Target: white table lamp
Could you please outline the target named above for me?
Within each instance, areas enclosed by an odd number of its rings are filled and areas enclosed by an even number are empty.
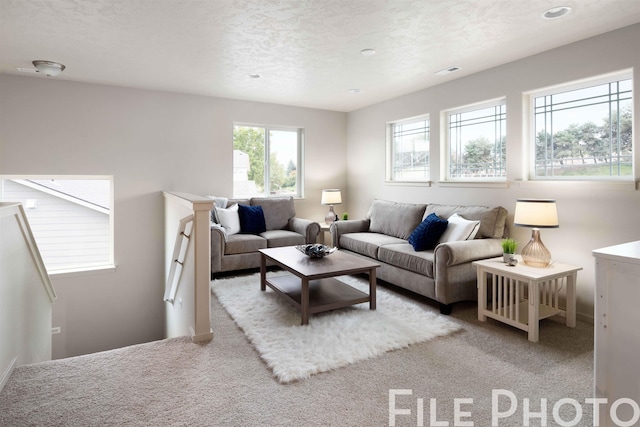
[[[333,205],[340,204],[342,203],[341,192],[339,189],[322,189],[321,205],[329,205],[329,211],[325,217],[325,223],[330,224],[334,222],[337,217],[333,209]]]
[[[533,227],[531,240],[527,244],[522,250],[521,254],[524,263],[531,266],[538,267],[547,267],[551,261],[551,255],[549,251],[542,242],[540,238],[540,228],[559,228],[559,223],[556,204],[556,200],[544,199],[517,199],[514,217],[514,226],[520,226]]]

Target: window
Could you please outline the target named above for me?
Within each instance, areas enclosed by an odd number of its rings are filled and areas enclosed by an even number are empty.
[[[388,124],[387,165],[387,180],[391,181],[426,182],[430,180],[429,158],[430,128],[429,115]]]
[[[534,155],[533,174],[536,179],[589,179],[626,178],[631,179],[633,175],[632,166],[632,80],[629,75],[620,75],[604,80],[596,80],[581,85],[567,86],[549,91],[532,93]]]
[[[108,267],[113,266],[112,201],[112,177],[9,177],[5,176],[0,179],[0,200],[7,202],[22,202],[24,209],[45,265],[50,273]]]
[[[303,130],[259,126],[235,125],[233,140],[233,194],[236,198],[256,196],[287,195],[302,197],[302,148]]]
[[[505,99],[494,102],[450,111],[446,114],[448,126],[447,140],[448,146],[447,180],[506,180],[506,110]]]

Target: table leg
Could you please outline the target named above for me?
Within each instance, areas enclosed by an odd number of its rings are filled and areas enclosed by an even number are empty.
[[[260,255],[261,259],[260,272],[260,287],[261,291],[265,291],[266,289],[266,257],[265,255],[261,253]]]
[[[566,280],[567,285],[566,296],[566,326],[571,327],[576,327],[576,292],[575,294],[577,271],[567,276]]]
[[[539,338],[539,314],[540,298],[540,294],[537,282],[531,281],[529,283],[529,296],[528,319],[528,340],[532,342],[538,342]]]
[[[369,292],[370,306],[370,310],[376,310],[376,285],[377,281],[376,276],[376,268],[372,268],[369,273]]]
[[[303,277],[301,287],[302,285],[301,294],[301,325],[308,325],[309,321],[309,280]]]
[[[477,277],[478,299],[478,320],[484,322],[488,319],[484,314],[487,308],[487,296],[486,275],[484,271],[481,267],[477,267]]]

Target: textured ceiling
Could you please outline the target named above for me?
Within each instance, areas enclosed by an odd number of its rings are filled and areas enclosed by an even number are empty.
[[[199,0],[0,0],[0,72],[41,78],[45,76],[18,73],[17,67],[32,68],[31,61],[37,59],[59,61],[68,67],[57,79],[269,102],[342,111],[349,111],[595,35],[640,22],[640,0]],[[569,5],[573,10],[568,16],[555,20],[542,20],[541,15],[547,8]],[[459,66],[461,70],[446,76],[438,76],[433,73],[451,66]],[[373,47],[377,53],[372,56],[362,56],[360,50]],[[261,79],[250,79],[247,74],[261,74]],[[350,93],[349,89],[361,89],[359,94]]]

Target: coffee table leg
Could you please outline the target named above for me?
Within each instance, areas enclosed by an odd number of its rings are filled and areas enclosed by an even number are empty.
[[[301,300],[301,315],[302,319],[301,321],[301,325],[308,325],[309,321],[309,280],[305,278],[302,279]]]
[[[261,256],[260,277],[260,287],[261,291],[265,291],[266,289],[266,257],[265,255],[261,253],[260,256]]]
[[[370,306],[370,310],[376,310],[376,282],[377,284],[376,275],[376,269],[372,268],[369,273],[369,292]]]

